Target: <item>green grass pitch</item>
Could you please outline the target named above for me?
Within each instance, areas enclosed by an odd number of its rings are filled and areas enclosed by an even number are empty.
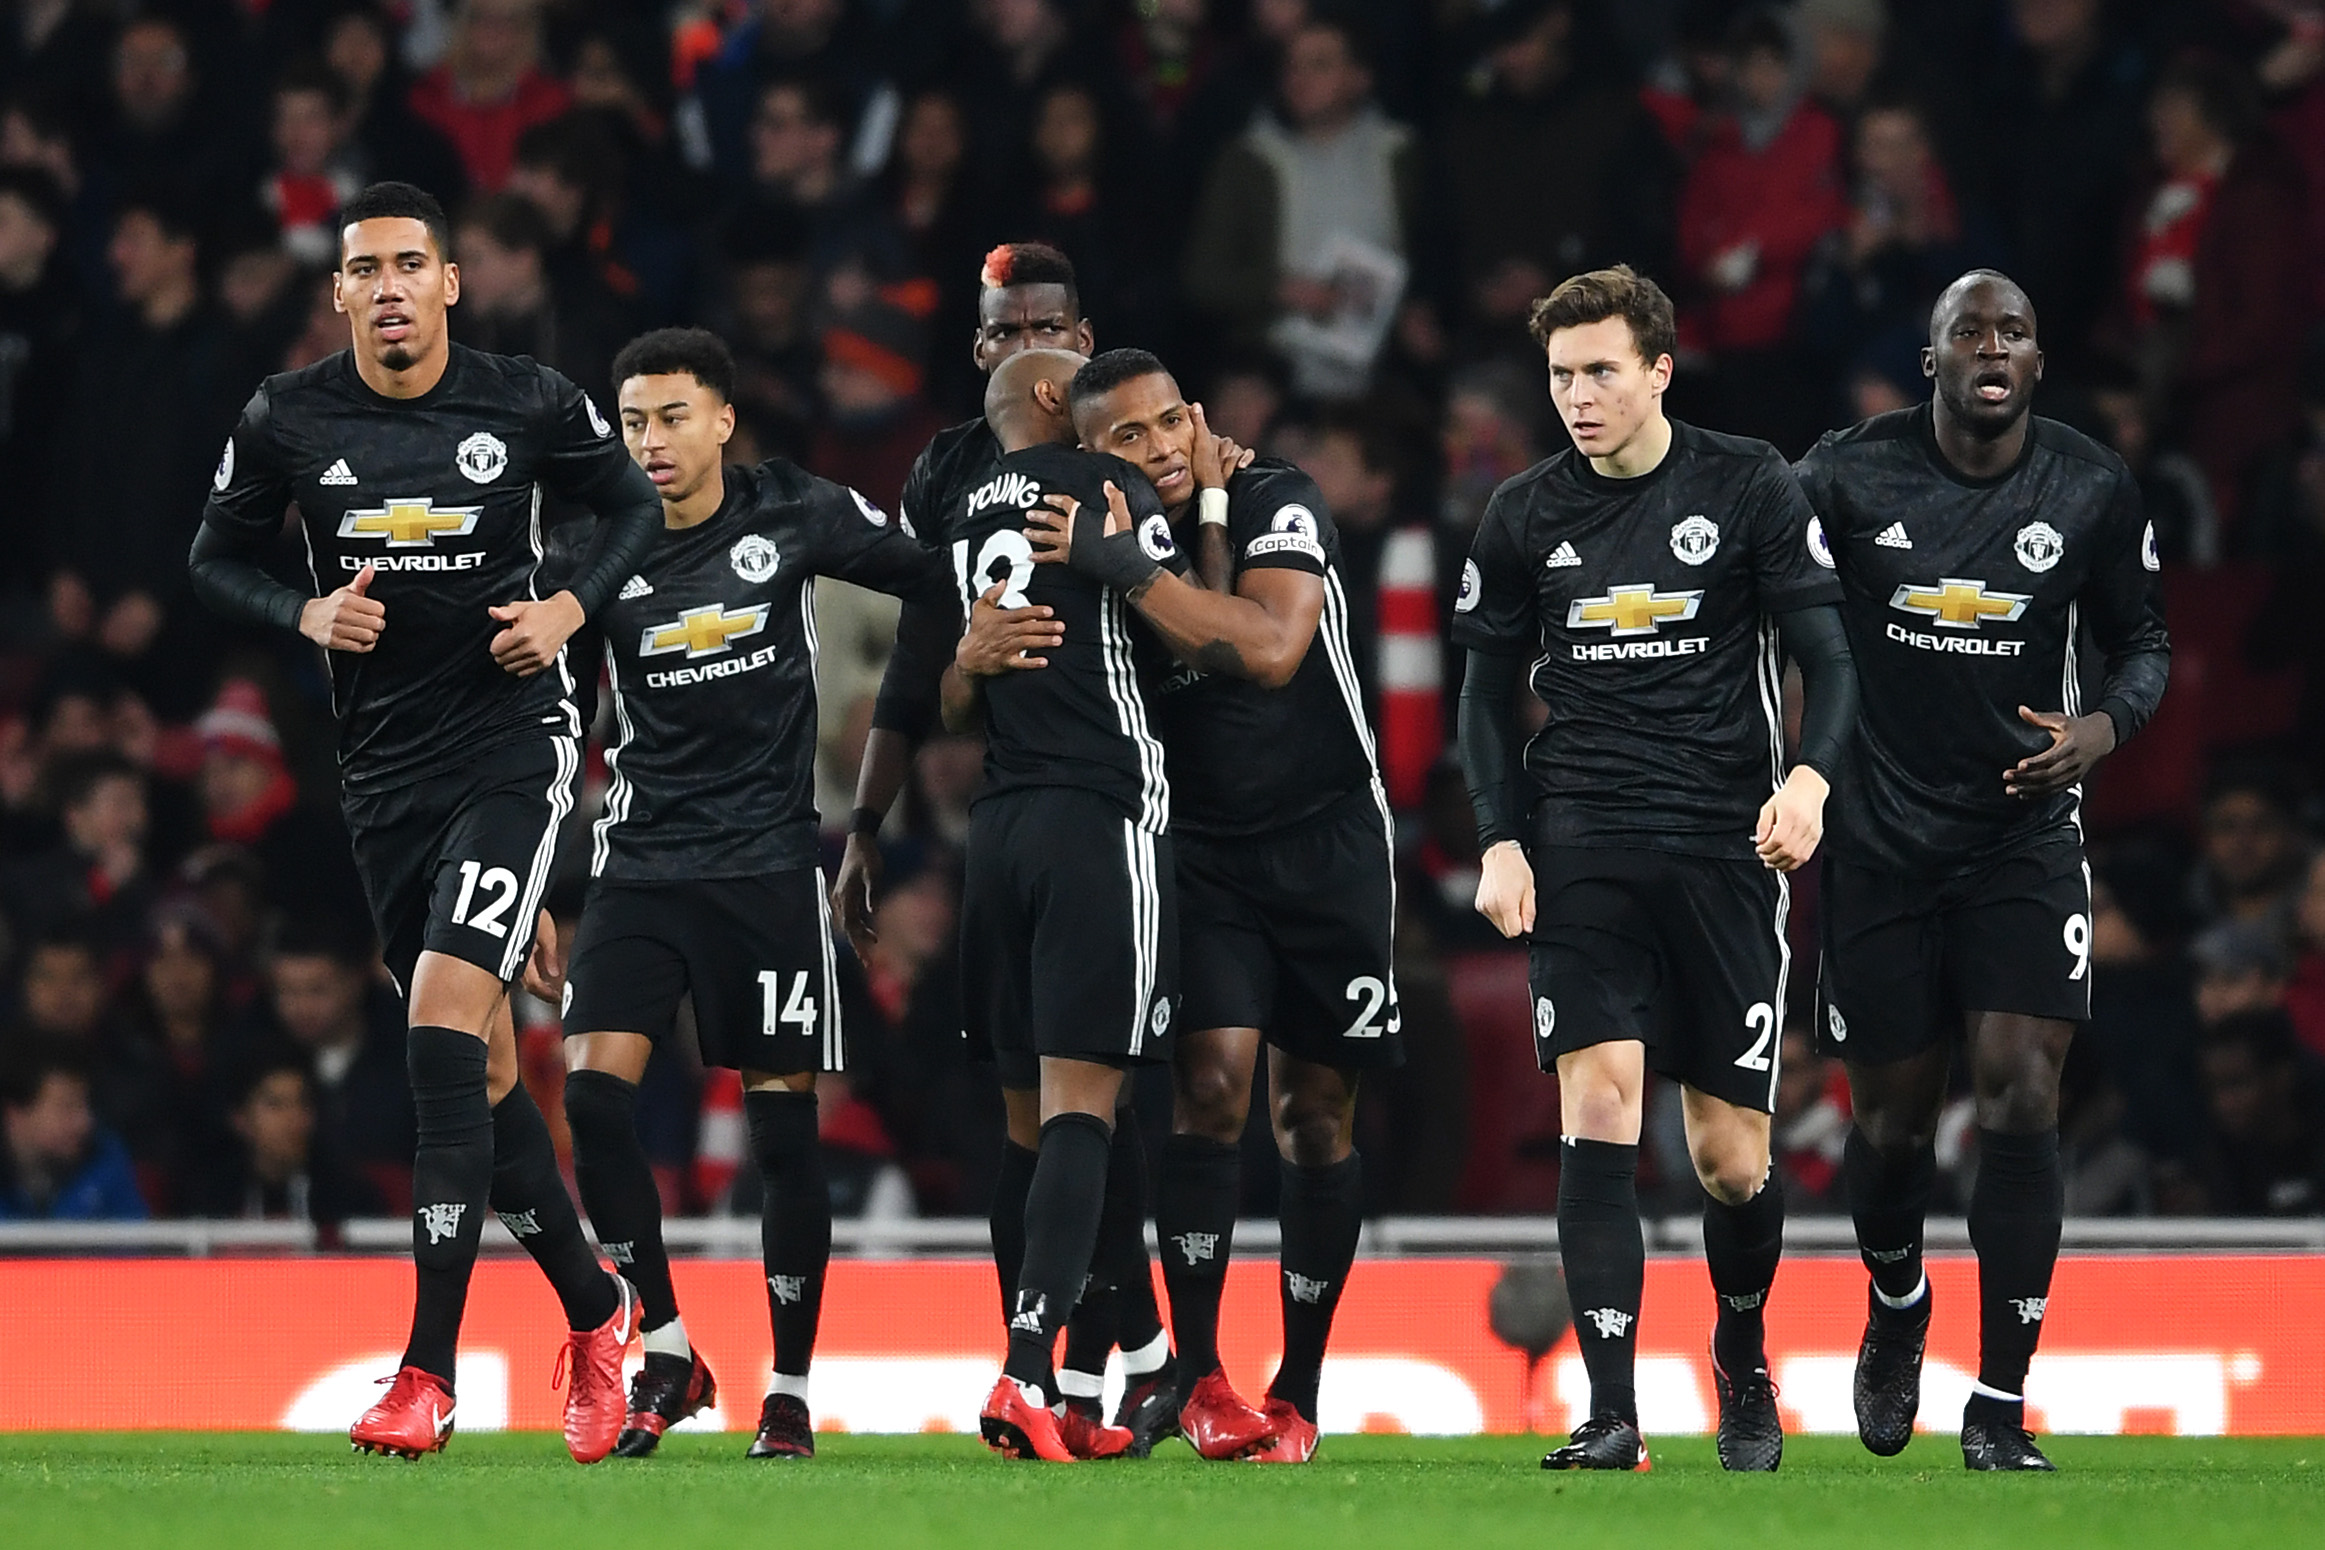
[[[1850,1438],[1790,1438],[1784,1471],[1774,1478],[1722,1476],[1707,1438],[1663,1440],[1647,1476],[1551,1476],[1537,1469],[1540,1439],[1331,1438],[1308,1468],[1202,1464],[1175,1441],[1146,1463],[1045,1466],[1000,1462],[967,1437],[825,1437],[811,1464],[746,1463],[740,1436],[676,1435],[651,1462],[572,1466],[553,1435],[460,1436],[445,1455],[417,1463],[354,1457],[329,1436],[142,1434],[0,1436],[0,1526],[10,1547],[200,1550],[282,1545],[440,1550],[541,1545],[563,1550],[716,1546],[1088,1550],[1461,1547],[1771,1550],[1959,1545],[2034,1550],[2087,1546],[2258,1546],[2273,1550],[2325,1543],[2325,1439],[2053,1438],[2045,1442],[2063,1473],[2051,1478],[1967,1477],[1951,1437],[1924,1435],[1898,1460],[1873,1460]]]

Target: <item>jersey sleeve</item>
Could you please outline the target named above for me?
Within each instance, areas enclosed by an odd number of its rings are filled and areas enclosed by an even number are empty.
[[[1827,569],[1835,569],[1839,552],[1836,548],[1838,512],[1834,495],[1835,485],[1831,437],[1829,432],[1793,468],[1793,475],[1810,510],[1807,543],[1811,561]]]
[[[270,539],[279,531],[292,494],[289,471],[275,442],[270,395],[264,384],[252,395],[227,441],[202,512],[203,523],[229,537],[257,542]]]
[[[932,461],[935,445],[934,441],[917,455],[902,485],[895,522],[904,535],[930,547],[937,547],[940,524],[935,520],[938,516]]]
[[[1328,514],[1319,489],[1306,474],[1273,469],[1243,473],[1232,484],[1228,529],[1237,571],[1271,568],[1293,569],[1322,577],[1326,568],[1324,537]]]
[[[918,543],[859,491],[818,477],[810,481],[803,504],[813,547],[810,562],[813,573],[835,577],[940,612],[958,605],[947,557]]]
[[[1470,650],[1498,654],[1523,654],[1537,650],[1542,640],[1532,587],[1533,568],[1525,551],[1520,531],[1525,509],[1523,497],[1504,487],[1489,502],[1465,563],[1454,605],[1451,633],[1454,642]]]
[[[553,368],[538,367],[541,381],[544,455],[540,479],[553,492],[569,500],[601,509],[609,502],[624,501],[634,496],[633,479],[644,480],[615,428],[584,391]]]
[[[2118,742],[2128,741],[2152,716],[2163,695],[2169,675],[2170,645],[2163,607],[2159,557],[2154,532],[2134,477],[2126,470],[2119,471],[2117,488],[2100,534],[2101,547],[2079,599],[2107,668],[2096,709],[2107,713],[2116,724]]]
[[[1782,457],[1772,451],[1753,473],[1749,491],[1743,504],[1757,600],[1762,613],[1777,614],[1808,607],[1840,603],[1843,594],[1833,568],[1830,543],[1800,481]]]

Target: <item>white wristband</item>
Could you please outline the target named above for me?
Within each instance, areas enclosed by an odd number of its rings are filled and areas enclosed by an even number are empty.
[[[1199,491],[1198,502],[1199,526],[1227,526],[1230,500],[1228,492],[1223,488],[1206,488]]]

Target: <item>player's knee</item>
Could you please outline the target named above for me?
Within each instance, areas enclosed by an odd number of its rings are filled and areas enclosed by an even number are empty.
[[[1297,1166],[1315,1168],[1331,1166],[1343,1160],[1350,1153],[1350,1115],[1342,1105],[1315,1098],[1292,1097],[1279,1104],[1275,1120],[1275,1134],[1280,1156]]]
[[[1975,1101],[1975,1120],[1982,1129],[2013,1132],[2031,1132],[2056,1126],[2058,1114],[2058,1080],[2048,1070],[2022,1069],[1977,1085]]]
[[[1561,1083],[1562,1125],[1567,1136],[1597,1140],[1636,1140],[1640,1124],[1640,1112],[1632,1097],[1617,1084],[1583,1081]]]
[[[1250,1093],[1248,1080],[1241,1081],[1221,1063],[1200,1062],[1187,1064],[1178,1073],[1174,1110],[1174,1129],[1177,1133],[1200,1135],[1229,1145],[1240,1140],[1248,1119]]]
[[[634,1144],[637,1085],[609,1073],[585,1069],[568,1075],[565,1091],[565,1112],[577,1154],[605,1154],[627,1141]]]
[[[1765,1141],[1739,1134],[1690,1140],[1691,1159],[1702,1187],[1716,1200],[1726,1205],[1739,1205],[1751,1199],[1767,1181],[1771,1157]]]

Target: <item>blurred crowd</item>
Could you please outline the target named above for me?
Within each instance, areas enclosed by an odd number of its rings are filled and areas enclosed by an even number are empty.
[[[188,598],[183,562],[222,437],[258,379],[344,347],[329,283],[338,203],[371,179],[414,180],[455,211],[459,340],[550,362],[606,402],[612,353],[637,330],[684,321],[718,329],[739,357],[737,459],[784,455],[889,505],[932,431],[977,412],[970,342],[981,255],[1000,240],[1048,240],[1070,253],[1099,343],[1156,349],[1224,433],[1302,463],[1341,524],[1359,654],[1402,836],[1407,1070],[1369,1086],[1361,1122],[1374,1210],[1547,1210],[1557,1130],[1547,1080],[1503,1080],[1527,1035],[1507,951],[1469,911],[1477,848],[1446,740],[1459,661],[1439,644],[1460,557],[1491,489],[1563,443],[1522,324],[1529,301],[1570,271],[1625,260],[1663,281],[1682,310],[1674,413],[1801,451],[1822,431],[1924,397],[1917,355],[1935,293],[1965,267],[2003,266],[2035,297],[2048,364],[2039,408],[2107,440],[2139,471],[2165,556],[2178,655],[2173,700],[2092,790],[2098,1009],[2067,1070],[2071,1212],[2316,1214],[2325,1192],[2325,636],[2310,627],[2325,549],[2325,0],[674,0],[6,0],[0,24],[0,1217],[287,1216],[327,1223],[406,1208],[410,1138],[399,1008],[378,967],[337,814],[327,687],[310,650],[208,620]],[[1000,1130],[990,1084],[960,1058],[952,971],[955,871],[979,749],[947,739],[924,747],[896,822],[873,961],[848,969],[854,1068],[822,1105],[843,1212],[980,1212]],[[657,1057],[640,1113],[673,1211],[755,1210],[732,1078],[702,1071],[681,1042]],[[894,615],[878,599],[823,589],[823,811],[842,817]],[[1835,1209],[1847,1089],[1800,1025],[1788,1036],[1778,1133],[1795,1203]],[[560,1067],[551,1009],[526,1003],[525,1068],[555,1120]],[[1963,1197],[1975,1164],[1966,1109],[1944,1155]],[[1814,962],[1813,888],[1794,915],[1799,963]],[[1694,1187],[1666,1143],[1672,1199]]]

